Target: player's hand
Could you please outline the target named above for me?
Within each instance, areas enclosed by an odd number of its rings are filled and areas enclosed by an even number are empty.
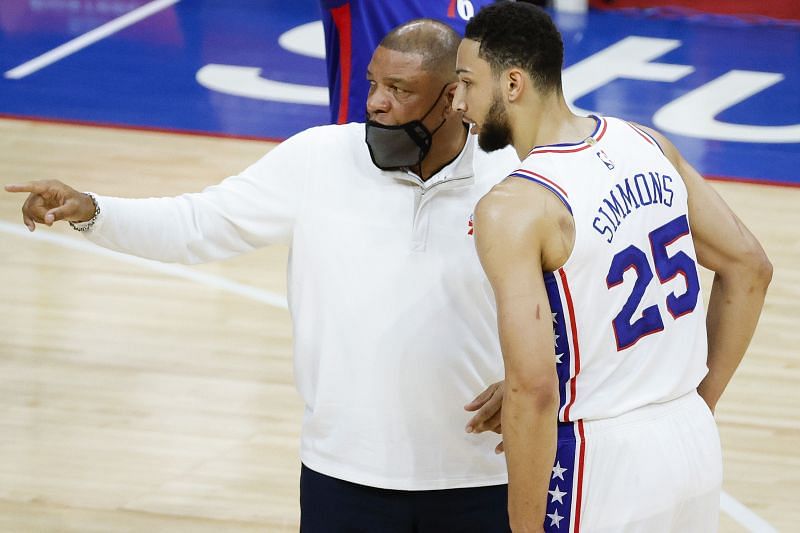
[[[20,184],[5,185],[5,190],[13,193],[26,192],[30,194],[22,206],[23,221],[30,231],[35,231],[35,222],[51,226],[55,221],[62,220],[77,222],[90,220],[94,216],[95,210],[94,204],[89,196],[75,190],[58,180],[41,180]]]
[[[468,422],[466,429],[467,433],[480,433],[486,431],[493,431],[499,434],[502,433],[501,419],[502,405],[504,386],[504,381],[500,381],[491,385],[466,405],[464,407],[468,412],[477,411],[473,417]],[[501,441],[495,449],[496,453],[503,453],[503,442]]]

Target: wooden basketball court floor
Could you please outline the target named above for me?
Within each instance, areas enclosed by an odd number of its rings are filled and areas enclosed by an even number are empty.
[[[64,226],[26,231],[20,218],[21,195],[0,194],[0,532],[180,532],[297,531],[298,520],[299,431],[302,407],[292,382],[291,324],[284,304],[286,248],[266,249],[225,262],[194,267],[157,265],[104,252]],[[800,188],[715,182],[715,186],[764,244],[776,270],[760,325],[748,354],[717,410],[726,467],[721,531],[799,531],[800,501],[800,296]],[[0,119],[0,174],[4,183],[45,178],[61,179],[80,189],[104,194],[143,197],[197,190],[245,167],[271,148],[270,143]]]

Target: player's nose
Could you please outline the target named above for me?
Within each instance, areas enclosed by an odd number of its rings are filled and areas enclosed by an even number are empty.
[[[464,90],[462,84],[459,83],[456,88],[451,105],[453,110],[459,112],[463,113],[467,111],[467,107],[466,102],[464,98]]]

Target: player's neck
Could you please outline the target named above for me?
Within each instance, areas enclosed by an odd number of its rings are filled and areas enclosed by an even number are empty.
[[[517,113],[516,124],[512,118],[513,143],[520,159],[524,159],[534,147],[557,144],[566,144],[579,143],[591,135],[595,128],[597,122],[592,118],[575,115],[569,108],[561,93],[553,93],[527,105]]]

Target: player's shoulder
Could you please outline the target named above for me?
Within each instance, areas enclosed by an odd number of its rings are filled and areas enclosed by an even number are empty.
[[[538,227],[567,216],[571,216],[571,208],[567,197],[567,193],[559,183],[558,174],[560,167],[555,159],[529,156],[521,161],[517,160],[516,164],[508,170],[505,178],[494,186],[481,200],[476,209],[476,218],[482,211],[484,220],[494,221],[498,226],[509,224],[519,227]]]
[[[521,161],[509,174],[508,182],[514,184],[522,190],[532,189],[529,194],[538,195],[542,193],[543,189],[558,196],[562,202],[568,203],[566,200],[568,196],[563,179],[569,177],[561,175],[570,172],[571,160],[565,160],[558,154],[553,155],[547,154],[530,154]]]
[[[539,187],[533,187],[522,181],[509,176],[492,187],[479,201],[475,209],[475,218],[484,224],[501,228],[512,225],[517,226],[524,226],[534,223],[545,215],[544,211],[535,208],[548,200]]]
[[[494,186],[479,202],[475,209],[473,220],[474,233],[478,252],[483,259],[484,254],[509,258],[515,257],[527,260],[542,261],[541,266],[551,269],[550,265],[562,265],[570,253],[562,249],[567,240],[560,237],[572,225],[571,215],[558,204],[556,199],[540,187],[533,187],[520,180],[509,178]]]
[[[610,117],[602,117],[607,124],[609,130],[615,135],[622,131],[636,138],[639,138],[653,145],[658,148],[667,155],[667,151],[674,150],[674,145],[660,132],[650,127],[639,123],[633,120],[629,120],[622,118],[608,116]]]

